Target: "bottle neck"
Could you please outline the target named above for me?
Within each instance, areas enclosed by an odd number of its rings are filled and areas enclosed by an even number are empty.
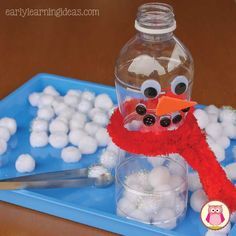
[[[147,3],[139,7],[137,15],[134,26],[138,32],[139,37],[144,40],[148,41],[152,41],[156,42],[170,40],[173,36],[173,31],[174,31],[176,27],[176,23],[172,7],[171,6],[167,4],[157,3]]]
[[[137,34],[140,39],[144,41],[155,42],[162,42],[170,40],[173,36],[174,35],[173,32],[171,32],[163,34],[149,34],[138,31]]]

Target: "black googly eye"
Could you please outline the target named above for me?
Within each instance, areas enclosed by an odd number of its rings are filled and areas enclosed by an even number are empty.
[[[160,120],[160,125],[163,127],[168,127],[171,123],[171,119],[168,117],[162,117]]]
[[[179,95],[185,93],[188,88],[188,85],[189,83],[186,77],[184,76],[177,76],[171,83],[171,90],[174,94]]]
[[[182,116],[179,114],[175,115],[172,119],[172,122],[175,124],[179,123],[182,119]]]
[[[146,106],[142,104],[138,104],[136,107],[136,110],[137,114],[141,115],[145,115],[146,113]]]
[[[143,93],[145,97],[149,98],[153,98],[157,97],[160,93],[161,91],[161,87],[159,83],[160,82],[158,82],[154,80],[146,80],[141,86],[141,92]]]
[[[145,114],[145,118],[144,116],[143,121],[144,125],[149,126],[151,126],[155,124],[156,120],[155,116],[150,114],[146,115]]]

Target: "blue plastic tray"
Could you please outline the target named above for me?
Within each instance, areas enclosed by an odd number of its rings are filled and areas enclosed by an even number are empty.
[[[28,191],[24,190],[14,191],[0,191],[0,200],[63,218],[109,231],[123,235],[150,236],[148,235],[195,236],[204,235],[206,229],[202,224],[198,214],[194,212],[189,208],[186,218],[176,229],[172,231],[160,229],[159,228],[123,218],[116,215],[114,193],[114,186],[104,189],[99,189],[90,187],[81,189],[55,189]],[[105,92],[110,95],[116,104],[116,98],[115,89],[109,86],[71,79],[59,76],[47,74],[38,74],[0,102],[0,117],[8,116],[13,117],[17,120],[18,128],[18,132],[10,139],[9,144],[8,152],[4,155],[0,157],[0,163],[4,164],[0,169],[0,178],[2,179],[21,175],[15,171],[14,163],[17,156],[23,153],[31,153],[36,159],[37,167],[33,173],[37,173],[83,167],[95,162],[101,150],[98,150],[96,154],[92,155],[84,155],[81,162],[77,164],[66,164],[60,158],[60,151],[50,147],[42,148],[32,148],[29,144],[29,135],[30,123],[35,115],[36,109],[31,107],[28,102],[28,95],[33,92],[38,91],[42,91],[45,86],[52,85],[63,94],[69,89],[79,89],[83,90],[87,89],[93,91],[97,94]],[[232,157],[232,152],[230,148],[227,151],[227,159],[225,163],[230,162]],[[233,236],[233,229],[231,234]]]

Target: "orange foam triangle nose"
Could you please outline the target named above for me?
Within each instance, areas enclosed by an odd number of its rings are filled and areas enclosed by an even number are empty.
[[[176,112],[186,108],[191,107],[197,104],[196,102],[183,100],[182,99],[174,98],[166,96],[162,96],[159,100],[159,101],[156,108],[156,115],[159,116],[164,115],[170,113]]]

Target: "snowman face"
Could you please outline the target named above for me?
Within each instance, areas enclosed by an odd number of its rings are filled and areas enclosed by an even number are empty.
[[[189,98],[189,83],[188,79],[184,76],[180,75],[175,77],[170,83],[167,87],[162,88],[161,84],[156,80],[151,79],[145,80],[142,84],[140,88],[140,95],[139,99],[130,97],[126,105],[125,109],[128,114],[135,113],[132,117],[131,122],[135,120],[139,122],[139,129],[142,128],[142,130],[147,131],[151,129],[153,131],[169,130],[173,130],[179,127],[183,122],[184,118],[192,105],[191,103],[187,101]],[[183,106],[182,101],[186,101]]]

